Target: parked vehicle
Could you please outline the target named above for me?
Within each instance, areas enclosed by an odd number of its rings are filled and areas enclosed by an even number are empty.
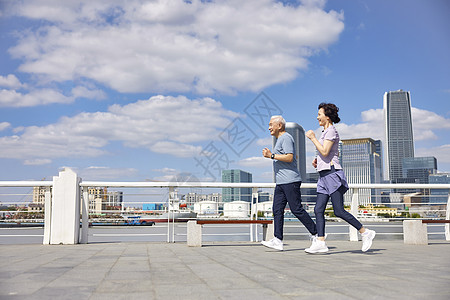
[[[155,222],[153,221],[141,218],[141,216],[130,216],[128,217],[127,218],[125,224],[130,225],[136,225],[151,226],[155,225]]]

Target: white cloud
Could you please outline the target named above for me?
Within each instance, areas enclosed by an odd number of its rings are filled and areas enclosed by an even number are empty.
[[[6,130],[5,129],[10,127],[11,125],[10,123],[6,122],[0,122],[0,131]]]
[[[16,76],[12,74],[10,74],[6,76],[1,76],[0,74],[0,87],[13,88],[20,88],[25,86],[26,85],[22,84]]]
[[[267,168],[272,166],[273,161],[267,158],[265,158],[261,156],[262,157],[251,157],[243,159],[236,163],[240,166],[247,167]]]
[[[413,126],[421,130],[446,129],[450,129],[450,120],[433,112],[412,107],[413,122]]]
[[[415,155],[419,157],[433,156],[437,158],[438,162],[438,166],[440,162],[441,163],[450,163],[450,144],[447,144],[436,147],[428,148],[421,148],[417,149]]]
[[[218,139],[219,134],[229,123],[231,118],[238,117],[237,113],[224,109],[220,103],[210,98],[205,98],[190,100],[183,96],[175,97],[154,96],[147,100],[143,100],[123,106],[117,105],[110,106],[109,112],[81,113],[72,117],[63,117],[56,123],[40,127],[36,126],[22,127],[17,131],[16,135],[0,137],[0,158],[14,158],[26,160],[30,162],[60,157],[95,157],[106,153],[105,146],[114,141],[121,142],[124,146],[132,148],[145,148],[152,151],[180,157],[191,157],[200,153],[201,147],[193,144],[200,142]]]
[[[154,171],[162,173],[162,175],[154,177],[148,181],[178,182],[181,183],[188,182],[196,182],[211,181],[211,180],[207,178],[203,178],[202,181],[193,174],[189,172],[181,172],[180,170],[169,168],[165,168],[161,169],[156,169],[152,171]]]
[[[174,175],[180,172],[176,169],[170,168],[164,167],[166,168],[158,169],[153,169],[153,171],[162,173],[164,174],[168,174],[173,176]]]
[[[167,154],[179,157],[193,157],[201,152],[202,148],[201,146],[196,146],[168,141],[160,141],[148,147],[154,152],[160,153]]]
[[[78,175],[85,180],[109,180],[113,179],[130,177],[138,175],[138,170],[133,168],[115,168],[96,166],[92,166],[84,169],[77,170]]]
[[[78,98],[103,99],[106,97],[103,91],[87,88],[82,86],[78,86],[72,89],[72,95],[67,96],[56,90],[48,88],[38,89],[32,90],[27,93],[22,93],[15,90],[0,89],[0,107],[29,107],[41,105],[47,105],[56,103],[63,104],[69,104],[73,102]]]
[[[113,1],[67,0],[63,2],[44,0],[8,3],[8,12],[26,18],[45,21],[23,32],[16,45],[8,50],[13,57],[21,60],[20,71],[37,75],[43,81],[61,82],[83,78],[91,79],[122,92],[195,92],[203,94],[218,92],[230,93],[248,90],[257,91],[271,85],[292,80],[297,76],[299,71],[307,68],[309,57],[324,49],[337,40],[344,27],[342,13],[324,10],[324,0],[309,0],[297,5],[286,5],[273,0],[184,1],[180,0],[140,1]]]
[[[26,160],[24,161],[24,165],[42,165],[49,164],[53,161],[49,159],[34,159],[32,160]]]
[[[31,93],[23,94],[14,90],[10,90],[2,89],[0,92],[0,107],[25,107],[41,105],[45,105],[55,103],[61,103],[65,104],[72,103],[74,99],[66,96],[59,92],[51,89],[44,89],[31,91]]]
[[[78,86],[72,89],[72,97],[76,99],[77,98],[84,98],[101,100],[106,98],[106,94],[102,91],[97,89],[89,89],[83,86]]]
[[[256,144],[259,146],[271,148],[272,144],[272,136],[264,138],[263,138],[256,140]]]
[[[349,125],[344,123],[340,123],[336,124],[336,128],[338,129],[341,139],[364,138],[369,137],[375,140],[379,139],[384,140],[384,120],[383,109],[369,109],[371,110],[361,112],[362,123],[354,124]]]

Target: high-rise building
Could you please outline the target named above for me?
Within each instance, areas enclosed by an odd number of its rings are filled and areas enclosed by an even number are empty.
[[[449,195],[449,191],[446,189],[431,189],[430,192],[430,203],[434,203],[438,204],[443,203],[447,203]],[[436,173],[438,174],[433,174],[429,176],[429,183],[432,184],[450,184],[450,173]]]
[[[414,146],[412,124],[411,107],[410,92],[406,92],[402,90],[392,91],[384,93],[384,105],[385,139],[385,155],[386,179],[393,181],[403,177],[402,162],[404,158],[414,157]]]
[[[383,157],[382,151],[383,147],[382,142],[381,140],[375,140],[375,152],[380,156],[381,160],[381,167],[380,165],[381,171],[381,181],[379,182],[383,182],[384,180],[383,162]]]
[[[97,187],[95,188],[90,188],[88,189],[89,209],[89,213],[98,215],[103,213],[104,210],[106,210],[107,191],[107,187]]]
[[[267,202],[273,201],[273,194],[268,192],[265,192],[260,190],[260,191],[257,192],[258,196],[258,203]],[[256,203],[256,199],[254,197],[253,202],[254,203]]]
[[[410,158],[403,158],[402,164],[403,174],[403,178],[397,179],[398,184],[400,180],[408,182],[411,182],[423,184],[429,184],[429,176],[437,173],[437,159],[434,157],[414,157]],[[429,202],[430,198],[429,199],[430,190],[426,189],[421,189],[423,190],[419,190],[423,196],[422,197],[422,202]]]
[[[188,207],[192,206],[196,203],[203,201],[211,201],[215,202],[219,204],[222,204],[222,194],[218,193],[206,194],[201,194],[193,192],[190,192],[184,196],[184,198]]]
[[[340,154],[342,166],[344,170],[348,183],[353,184],[369,184],[380,183],[382,179],[382,161],[381,157],[377,151],[377,144],[372,138],[360,138],[358,139],[350,139],[342,140],[342,150]],[[363,206],[371,203],[381,203],[380,196],[370,189],[361,189],[359,192],[359,198]]]
[[[111,207],[121,207],[123,202],[123,192],[121,191],[108,191],[106,197],[106,206]]]
[[[222,202],[242,201],[251,202],[252,198],[252,188],[222,188]],[[222,182],[227,183],[252,183],[252,174],[238,169],[234,169],[232,170],[222,170]]]
[[[36,204],[45,204],[45,194],[46,192],[50,192],[52,188],[50,187],[33,187],[33,198],[32,202]]]
[[[285,131],[290,134],[294,138],[295,155],[294,159],[298,170],[301,176],[302,180],[305,180],[306,176],[306,154],[305,135],[305,131],[302,126],[294,122],[286,122]],[[277,140],[274,136],[273,139],[273,148],[274,148]],[[275,173],[273,177],[275,183]]]
[[[408,178],[417,179],[418,183],[425,184],[429,184],[429,175],[436,174],[437,170],[437,159],[434,157],[414,157],[412,158],[404,158],[402,166],[403,170],[403,177]]]

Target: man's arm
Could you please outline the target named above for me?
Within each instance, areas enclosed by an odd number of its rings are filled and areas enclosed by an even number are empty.
[[[273,154],[273,159],[279,160],[280,161],[289,163],[293,161],[293,153],[290,153],[286,154]],[[267,158],[272,158],[272,154],[271,152],[268,148],[264,148],[263,151],[263,156]]]
[[[293,153],[289,153],[287,154],[276,154],[274,155],[274,159],[284,162],[285,162],[289,163],[293,161]]]

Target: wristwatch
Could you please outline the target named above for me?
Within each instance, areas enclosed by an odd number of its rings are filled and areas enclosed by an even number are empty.
[[[272,154],[271,157],[271,159],[275,159],[275,154]]]

